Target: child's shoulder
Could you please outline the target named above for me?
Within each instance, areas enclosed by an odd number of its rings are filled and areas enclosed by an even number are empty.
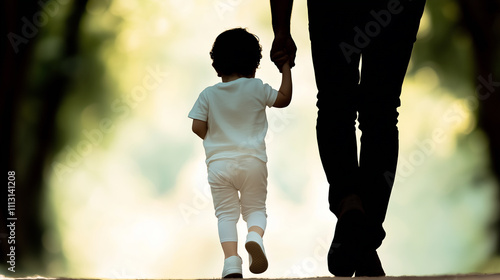
[[[240,84],[244,86],[255,87],[260,87],[264,85],[264,82],[259,78],[248,78],[244,77],[242,78],[238,78],[240,79],[233,81]]]
[[[254,87],[262,90],[266,90],[270,88],[272,88],[269,84],[264,82],[264,81],[259,78],[249,78],[249,84]]]
[[[221,83],[217,83],[212,85],[211,85],[204,88],[200,93],[200,95],[205,95],[211,92],[216,91]]]
[[[202,90],[201,95],[207,95],[216,94],[217,92],[224,91],[223,92],[236,90],[237,91],[242,90],[246,90],[251,87],[253,91],[265,87],[269,85],[265,83],[259,78],[248,78],[244,77],[228,82],[220,82],[213,85],[209,86]]]

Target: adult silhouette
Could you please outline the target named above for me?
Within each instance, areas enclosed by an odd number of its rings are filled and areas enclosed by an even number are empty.
[[[323,167],[330,185],[329,194],[330,209],[338,218],[334,237],[327,257],[329,271],[336,276],[385,276],[377,251],[386,235],[383,225],[394,180],[398,156],[398,112],[401,90],[425,4],[425,0],[308,0],[309,30],[316,83],[318,90],[317,142]],[[293,67],[296,51],[296,46],[290,34],[290,22],[293,0],[271,0],[272,23],[275,36],[271,51],[271,60],[280,68],[288,60]],[[362,131],[359,160],[355,132],[356,118]]]

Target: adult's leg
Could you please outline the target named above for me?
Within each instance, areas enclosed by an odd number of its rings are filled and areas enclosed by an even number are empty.
[[[359,66],[360,52],[356,47],[356,36],[354,28],[362,22],[362,16],[367,0],[313,1],[308,1],[310,35],[316,82],[318,90],[318,99],[317,138],[319,151],[325,173],[330,186],[329,195],[330,210],[337,216],[338,220],[335,231],[335,235],[328,253],[328,267],[330,272],[336,276],[350,277],[354,273],[357,254],[357,248],[362,230],[363,209],[359,199],[360,175],[358,164],[355,122],[357,115],[357,104],[359,81]]]
[[[400,99],[401,89],[425,4],[425,0],[410,0],[400,1],[400,5],[388,9],[388,1],[381,1],[373,0],[374,6],[370,15],[378,14],[379,21],[378,28],[375,23],[376,19],[372,18],[372,27],[371,31],[374,35],[367,47],[362,51],[362,64],[360,88],[359,118],[360,128],[362,132],[360,158],[360,167],[363,180],[360,190],[360,195],[369,221],[368,238],[367,246],[372,249],[378,248],[385,236],[385,232],[382,226],[386,213],[390,195],[394,181],[398,156],[398,113],[397,109],[400,105]]]
[[[357,89],[359,81],[359,53],[345,52],[339,47],[342,43],[354,45],[354,36],[353,28],[358,23],[359,18],[355,10],[362,7],[358,1],[349,0],[333,1],[316,1],[310,0],[308,3],[309,25],[313,62],[318,93],[317,98],[318,113],[316,130],[319,151],[323,167],[330,186],[329,201],[331,211],[339,218],[341,211],[340,205],[344,198],[357,192],[359,173],[355,130]]]

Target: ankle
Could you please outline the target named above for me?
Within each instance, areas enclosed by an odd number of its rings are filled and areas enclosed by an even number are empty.
[[[262,237],[263,237],[264,233],[264,229],[260,228],[262,227],[256,226],[250,226],[252,227],[248,228],[248,233],[253,232],[257,233],[258,234]]]
[[[225,260],[231,257],[236,257],[241,258],[238,254],[234,254],[236,255],[225,256]]]

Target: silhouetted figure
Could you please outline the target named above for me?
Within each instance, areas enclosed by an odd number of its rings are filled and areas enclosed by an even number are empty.
[[[286,107],[290,103],[292,95],[292,84],[290,67],[287,62],[279,68],[282,73],[282,83],[278,91],[254,77],[261,58],[261,47],[257,37],[244,29],[236,28],[221,33],[217,38],[210,53],[216,71],[222,82],[209,87],[202,91],[189,114],[193,120],[192,129],[203,140],[208,171],[208,179],[211,189],[218,226],[219,237],[225,257],[222,278],[242,278],[242,260],[237,251],[237,223],[241,214],[247,223],[248,233],[245,247],[249,254],[249,268],[252,273],[262,273],[267,269],[268,263],[262,239],[267,223],[266,205],[267,187],[267,155],[264,141],[268,126],[265,111],[266,107]],[[281,59],[288,60],[285,54]]]
[[[401,90],[426,0],[308,0],[309,27],[313,61],[318,94],[317,140],[321,159],[330,186],[329,197],[330,209],[338,218],[335,234],[328,256],[328,267],[331,273],[337,276],[381,276],[385,275],[376,251],[386,235],[382,225],[384,221],[396,170],[398,155],[398,112]],[[292,67],[296,48],[290,33],[290,18],[293,0],[271,0],[272,19],[275,36],[271,52],[271,58],[279,68],[285,62],[282,53],[288,54]],[[355,127],[356,117],[362,132],[360,157],[358,161]],[[362,66],[359,72],[359,65],[362,58]]]

